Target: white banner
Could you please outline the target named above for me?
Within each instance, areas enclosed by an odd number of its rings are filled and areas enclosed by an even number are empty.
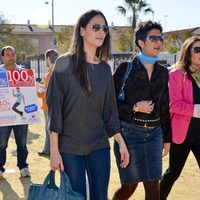
[[[25,124],[31,124],[35,123],[40,122],[40,116],[39,107],[36,89],[35,82],[35,78],[33,70],[22,69],[20,70],[0,70],[0,126],[16,125]]]

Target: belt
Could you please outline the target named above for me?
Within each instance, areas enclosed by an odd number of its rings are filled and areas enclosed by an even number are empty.
[[[143,124],[145,125],[141,125],[135,124],[136,126],[144,128],[149,129],[155,128],[157,126],[150,126],[146,124],[148,123]]]
[[[133,118],[133,119],[132,123],[138,126],[146,128],[154,128],[158,126],[160,122],[160,118],[148,120],[145,120],[137,118]]]

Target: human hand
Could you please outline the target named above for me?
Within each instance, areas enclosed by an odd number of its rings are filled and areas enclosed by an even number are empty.
[[[147,100],[149,101],[141,101],[137,102],[138,113],[139,112],[140,112],[144,113],[149,114],[153,111],[154,107],[154,102],[153,104],[152,100]]]
[[[51,152],[50,158],[50,162],[51,170],[55,171],[58,170],[64,171],[64,167],[63,163],[62,158],[59,152],[53,152],[52,154]]]
[[[121,162],[120,167],[122,168],[126,168],[129,163],[129,160],[130,156],[127,148],[125,142],[121,142],[119,145],[119,149],[121,157]]]
[[[163,146],[163,157],[167,155],[168,154],[170,149],[171,143],[164,143]]]
[[[118,133],[114,135],[114,138],[116,142],[117,142],[119,146],[119,150],[121,158],[121,165],[120,163],[121,168],[126,168],[129,162],[129,156],[130,158],[128,150],[123,138],[120,133]]]
[[[43,92],[42,89],[38,83],[36,81],[36,89],[37,93],[41,94]]]

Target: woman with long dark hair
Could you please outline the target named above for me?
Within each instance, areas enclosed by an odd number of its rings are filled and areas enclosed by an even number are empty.
[[[107,194],[110,171],[110,159],[109,142],[108,137],[114,137],[120,147],[121,163],[121,167],[125,168],[129,161],[129,155],[124,141],[120,133],[120,127],[116,102],[114,86],[110,67],[106,62],[108,58],[110,50],[110,37],[108,25],[105,17],[102,12],[95,10],[90,10],[82,15],[79,19],[76,25],[70,51],[57,59],[52,75],[47,92],[47,102],[49,110],[50,119],[50,136],[51,156],[50,160],[52,170],[60,169],[65,171],[69,176],[73,189],[86,197],[86,173],[89,181],[90,200],[108,200]]]

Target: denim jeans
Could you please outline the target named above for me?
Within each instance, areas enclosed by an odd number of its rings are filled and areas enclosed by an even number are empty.
[[[5,170],[4,166],[6,162],[6,149],[8,145],[8,141],[12,130],[13,129],[15,140],[17,147],[17,166],[18,166],[20,170],[28,166],[27,162],[26,161],[28,155],[27,144],[27,137],[28,125],[17,125],[13,126],[8,126],[0,127],[0,169],[3,173]]]
[[[82,194],[86,197],[86,173],[87,173],[89,184],[90,200],[107,200],[108,198],[108,186],[110,174],[110,152],[109,148],[105,148],[103,149],[97,150],[93,152],[86,156],[82,156],[71,154],[65,153],[61,153],[62,159],[63,159],[64,169],[65,171],[68,175],[72,185],[72,188],[76,191]]]
[[[50,137],[49,133],[50,135],[49,126],[50,121],[49,118],[48,111],[44,110],[45,125],[45,134],[46,134],[44,146],[42,152],[43,152],[48,155],[50,155]]]

